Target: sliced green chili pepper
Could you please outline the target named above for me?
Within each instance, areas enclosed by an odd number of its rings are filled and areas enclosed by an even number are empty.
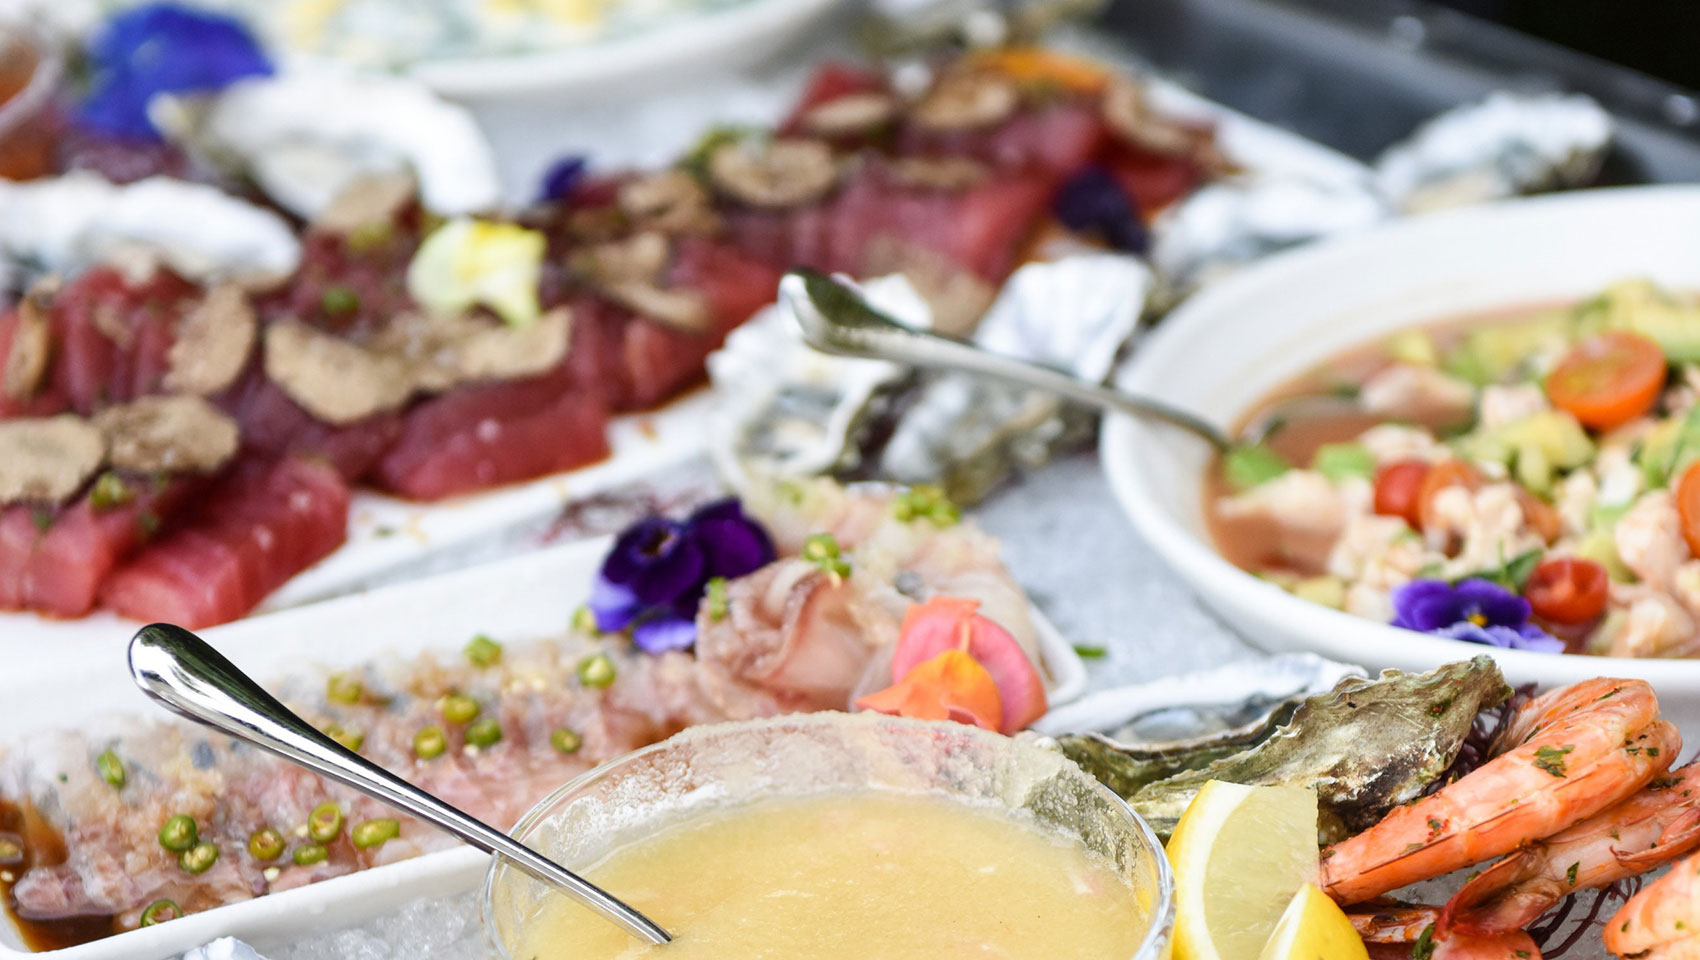
[[[469,662],[478,667],[487,668],[500,661],[503,651],[502,645],[485,634],[478,634],[464,647],[464,653]]]
[[[248,842],[248,849],[251,855],[262,861],[272,861],[282,855],[286,846],[284,838],[279,831],[266,827],[252,833]]]
[[[704,599],[704,608],[711,620],[716,621],[724,620],[729,611],[727,589],[727,581],[722,577],[715,577],[707,581]]]
[[[417,757],[423,760],[433,759],[443,754],[446,749],[446,738],[441,727],[431,725],[423,728],[416,733],[413,742],[413,749]]]
[[[364,733],[356,728],[346,728],[336,723],[332,723],[325,728],[325,734],[349,750],[357,752],[361,749],[364,741]]]
[[[575,610],[571,622],[572,628],[578,632],[594,636],[600,633],[594,613],[587,605],[582,605]]]
[[[351,839],[357,849],[368,849],[380,845],[399,836],[401,827],[397,819],[381,818],[362,822],[351,829]]]
[[[198,839],[198,828],[194,818],[185,814],[178,814],[172,816],[165,821],[158,834],[158,840],[162,847],[173,852],[181,853],[192,848]]]
[[[451,694],[443,699],[441,706],[441,713],[445,720],[451,723],[460,724],[468,723],[479,715],[481,708],[477,701],[468,696],[457,694]]]
[[[572,754],[578,752],[582,746],[582,736],[569,728],[563,728],[553,730],[550,737],[551,745],[559,752],[565,754]]]
[[[466,730],[466,739],[469,744],[481,748],[489,747],[501,741],[503,734],[499,723],[494,717],[483,717],[472,723]]]
[[[601,689],[610,686],[617,678],[617,669],[611,658],[606,653],[596,653],[587,656],[580,660],[576,668],[577,678],[583,686]]]
[[[338,673],[327,678],[326,697],[332,702],[351,705],[360,703],[364,695],[364,687],[360,676]]]
[[[214,844],[207,841],[202,841],[185,851],[179,854],[179,864],[182,869],[191,874],[202,874],[212,867],[219,857],[219,848]]]
[[[105,512],[130,501],[134,496],[134,492],[121,476],[110,471],[105,471],[97,477],[89,493],[90,507],[97,513]]]
[[[142,912],[139,925],[145,927],[179,918],[182,914],[181,908],[173,901],[168,899],[161,899],[150,903]]]
[[[127,777],[125,768],[122,762],[111,749],[102,752],[96,759],[96,768],[102,779],[115,789],[122,789],[125,785]]]
[[[328,858],[328,851],[326,847],[320,844],[314,843],[299,846],[295,848],[292,854],[293,861],[296,865],[307,866],[323,862]]]
[[[317,805],[310,813],[308,819],[308,835],[314,841],[322,844],[331,842],[340,834],[343,826],[344,818],[340,808],[334,803],[327,802]]]
[[[806,537],[801,554],[802,558],[816,565],[823,571],[841,578],[849,576],[851,572],[851,566],[848,560],[843,557],[841,548],[832,533],[820,533]]]

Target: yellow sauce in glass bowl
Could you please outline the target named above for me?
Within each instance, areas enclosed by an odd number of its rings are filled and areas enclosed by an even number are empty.
[[[677,938],[665,948],[643,944],[564,896],[551,898],[517,936],[512,956],[545,960],[604,960],[664,956],[670,960],[933,960],[961,958],[1124,960],[1135,955],[1148,931],[1152,891],[1138,891],[1106,864],[1071,839],[1044,831],[1002,810],[934,796],[870,791],[768,799],[682,818],[615,850],[586,871],[589,878],[653,918]]]

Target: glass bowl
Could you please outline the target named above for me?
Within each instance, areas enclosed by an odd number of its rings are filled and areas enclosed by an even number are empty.
[[[536,805],[514,828],[513,837],[573,868],[582,868],[657,825],[697,812],[738,806],[760,799],[867,790],[933,794],[981,805],[997,804],[1048,829],[1070,836],[1108,864],[1149,902],[1150,927],[1134,955],[1102,960],[1162,960],[1167,957],[1173,919],[1173,879],[1158,839],[1125,802],[1060,754],[1031,740],[1007,738],[962,724],[922,722],[873,714],[815,713],[694,728],[579,776]],[[509,946],[546,897],[559,895],[498,858],[487,875],[483,900],[484,925],[500,958],[515,960]]]

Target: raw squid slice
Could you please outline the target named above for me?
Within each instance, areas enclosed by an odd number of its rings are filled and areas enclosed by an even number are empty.
[[[132,619],[170,621],[193,629],[240,618],[285,581],[340,546],[346,536],[349,490],[336,470],[327,464],[289,458],[272,465],[254,461],[239,463],[184,524],[112,574],[100,591],[102,601],[113,610]]]

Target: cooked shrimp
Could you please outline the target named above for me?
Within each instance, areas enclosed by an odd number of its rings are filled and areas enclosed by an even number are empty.
[[[1645,887],[1628,901],[1607,923],[1604,933],[1604,945],[1618,957],[1636,957],[1640,960],[1693,960],[1700,957],[1700,856],[1691,856],[1677,864],[1669,873]]]
[[[1441,910],[1433,906],[1391,905],[1377,908],[1371,913],[1350,913],[1349,917],[1355,929],[1366,944],[1418,944],[1426,938],[1434,945],[1429,960],[1539,960],[1540,954],[1532,939],[1522,930],[1484,936],[1460,931],[1444,932],[1440,924]]]
[[[1476,934],[1505,932],[1526,926],[1567,895],[1581,889],[1596,888],[1654,869],[1700,847],[1700,763],[1693,763],[1656,780],[1627,800],[1565,830],[1511,854],[1465,884],[1446,906],[1441,927]]]
[[[1435,877],[1509,852],[1526,843],[1551,835],[1625,799],[1668,768],[1681,741],[1674,727],[1658,718],[1658,702],[1649,684],[1638,680],[1598,678],[1550,692],[1526,704],[1514,718],[1503,743],[1514,745],[1486,764],[1434,794],[1398,808],[1369,830],[1326,849],[1322,862],[1323,888],[1340,903],[1357,903],[1422,879]]]

